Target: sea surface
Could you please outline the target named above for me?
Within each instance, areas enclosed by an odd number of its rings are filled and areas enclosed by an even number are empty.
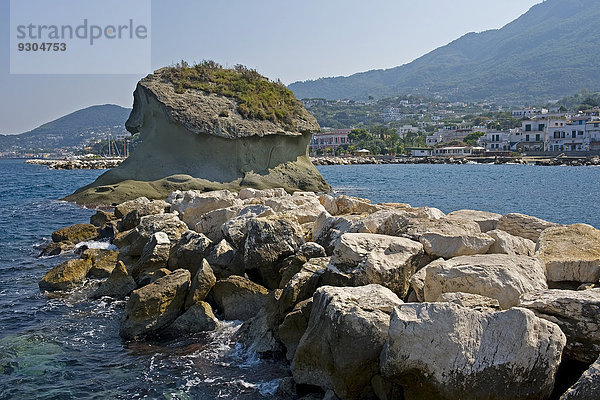
[[[64,226],[87,221],[94,211],[56,200],[93,180],[104,171],[90,170],[60,171],[24,164],[23,160],[0,160],[0,399],[274,399],[278,381],[289,373],[283,363],[260,359],[238,347],[232,339],[240,323],[227,323],[225,328],[215,333],[201,334],[170,341],[125,342],[117,334],[124,307],[124,302],[86,299],[93,284],[64,296],[50,296],[40,293],[37,282],[51,268],[75,254],[38,258],[42,246],[50,241],[50,232]],[[597,204],[600,197],[600,167],[541,167],[514,165],[364,165],[360,166],[320,166],[319,170],[338,192],[368,198],[375,202],[405,202],[417,206],[430,205],[447,212],[467,208],[505,213],[520,212],[563,223],[585,222],[600,228],[600,215]]]

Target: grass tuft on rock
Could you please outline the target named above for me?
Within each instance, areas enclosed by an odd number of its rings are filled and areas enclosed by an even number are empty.
[[[174,85],[176,93],[181,94],[190,89],[201,90],[209,93],[213,93],[236,99],[238,103],[237,111],[243,116],[250,119],[267,120],[293,128],[294,117],[301,115],[303,106],[293,93],[280,81],[273,82],[260,74],[256,70],[248,68],[242,65],[236,65],[230,70],[213,61],[205,61],[192,66],[183,61],[166,71],[167,78]]]

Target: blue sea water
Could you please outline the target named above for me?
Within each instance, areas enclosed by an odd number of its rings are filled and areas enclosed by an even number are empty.
[[[103,171],[55,171],[41,166],[27,165],[21,160],[0,160],[0,399],[256,399],[271,398],[279,379],[287,374],[285,365],[269,360],[260,360],[237,347],[231,338],[238,326],[233,322],[217,333],[202,334],[167,342],[125,342],[117,335],[124,303],[86,299],[88,287],[65,296],[50,296],[39,293],[37,282],[48,270],[74,254],[38,259],[41,245],[49,242],[51,231],[70,224],[86,222],[93,211],[57,200],[96,178]],[[323,166],[319,168],[325,178],[341,193],[369,198],[375,202],[406,202],[415,206],[430,205],[447,212],[464,207],[505,213],[520,212],[563,223],[585,222],[600,227],[600,215],[596,206],[600,193],[600,167],[536,167],[512,165],[366,165],[362,166]]]
[[[594,166],[577,167],[563,166],[551,166],[469,164],[461,165],[397,164],[378,165],[321,166],[317,168],[338,193],[367,198],[374,202],[389,202],[408,203],[414,206],[434,206],[446,213],[461,209],[471,209],[495,212],[502,214],[517,212],[564,224],[585,223],[600,228],[600,167]]]

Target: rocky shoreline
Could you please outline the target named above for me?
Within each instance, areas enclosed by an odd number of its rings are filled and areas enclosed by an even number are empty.
[[[219,329],[224,320],[243,320],[235,339],[260,356],[280,358],[289,362],[290,376],[280,381],[278,393],[282,398],[323,399],[596,399],[600,397],[600,284],[600,231],[586,224],[564,226],[522,214],[503,215],[466,209],[445,214],[437,208],[415,207],[401,203],[374,204],[365,199],[308,192],[287,193],[282,189],[243,189],[239,191],[175,191],[165,200],[138,199],[119,204],[113,211],[99,210],[87,223],[56,230],[43,255],[54,255],[72,249],[77,243],[102,239],[110,241],[116,250],[84,249],[78,259],[70,260],[50,270],[38,284],[44,292],[67,291],[95,282],[94,298],[127,299],[120,334],[125,340],[140,340],[149,337],[169,337]]]
[[[311,157],[311,160],[314,165],[358,165],[381,164],[518,164],[548,166],[557,166],[561,165],[572,166],[595,166],[600,165],[600,157],[596,156],[582,157],[573,157],[561,155],[555,157],[527,156],[505,157],[507,156],[479,156],[457,157],[406,157],[384,156],[347,156],[333,157],[327,156],[315,157]]]
[[[126,158],[107,158],[89,159],[85,158],[83,159],[66,159],[62,160],[48,159],[31,159],[24,161],[28,164],[46,166],[50,169],[64,170],[83,169],[109,169],[114,168],[121,164]]]

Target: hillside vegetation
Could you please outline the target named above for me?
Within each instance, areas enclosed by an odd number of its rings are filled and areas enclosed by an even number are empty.
[[[451,100],[472,101],[486,99],[515,104],[556,99],[575,93],[584,88],[600,90],[600,70],[597,65],[600,52],[600,10],[597,0],[548,0],[533,7],[519,18],[500,29],[468,34],[405,65],[386,70],[374,70],[345,77],[323,78],[318,80],[292,83],[289,87],[300,98],[353,99],[365,99],[369,96],[380,98],[403,94],[440,95]]]
[[[273,82],[256,71],[241,65],[237,65],[232,69],[223,68],[220,64],[210,61],[205,61],[192,67],[183,62],[167,70],[167,75],[174,85],[177,93],[182,93],[186,90],[195,89],[218,94],[236,99],[238,103],[237,111],[246,118],[265,120],[292,126],[294,116],[300,115],[303,106],[296,98],[291,90],[279,81]]]

